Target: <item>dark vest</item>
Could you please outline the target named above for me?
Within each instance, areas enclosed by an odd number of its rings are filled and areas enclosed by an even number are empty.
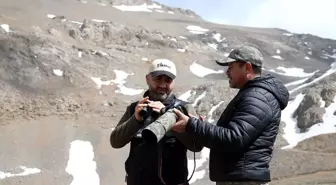
[[[127,176],[126,179],[127,185],[177,185],[179,184],[188,185],[187,149],[178,139],[169,132],[168,131],[158,144],[147,144],[141,137],[141,129],[132,139],[130,143],[130,151],[129,156],[125,163],[125,167]],[[177,101],[181,101],[174,96],[170,96],[164,103],[166,107],[173,104]],[[144,121],[144,126],[154,121],[157,117],[152,118],[154,119],[148,119]],[[137,102],[130,104],[134,112]],[[182,103],[187,103],[182,101]]]

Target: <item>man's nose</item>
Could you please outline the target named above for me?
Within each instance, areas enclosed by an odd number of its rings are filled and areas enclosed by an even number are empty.
[[[168,85],[163,81],[162,80],[159,84],[160,89],[161,88],[164,88]]]

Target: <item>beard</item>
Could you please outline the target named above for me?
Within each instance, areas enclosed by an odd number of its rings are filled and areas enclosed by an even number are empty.
[[[161,92],[151,89],[149,89],[149,94],[150,100],[155,101],[162,101],[166,99],[170,93],[171,92]]]

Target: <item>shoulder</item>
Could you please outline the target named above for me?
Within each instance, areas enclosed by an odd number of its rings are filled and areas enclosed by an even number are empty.
[[[253,108],[258,108],[268,113],[270,113],[271,109],[270,102],[270,93],[266,90],[261,88],[255,87],[251,88],[250,88],[243,91],[239,98],[238,102],[237,102],[239,107],[241,107],[245,109],[249,109],[255,107]]]

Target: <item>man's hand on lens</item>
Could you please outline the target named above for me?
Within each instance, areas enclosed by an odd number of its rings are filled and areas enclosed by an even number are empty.
[[[187,124],[189,120],[189,117],[184,114],[179,110],[178,109],[174,109],[175,114],[179,117],[178,118],[177,122],[173,125],[171,129],[176,132],[182,133],[180,132],[185,132]]]
[[[146,98],[141,99],[138,103],[135,109],[135,117],[137,121],[142,121],[142,117],[140,116],[140,112],[143,108],[144,107],[149,106],[147,105],[149,104],[145,103],[149,101],[149,97],[144,97]]]
[[[148,106],[152,108],[153,110],[154,111],[160,113],[160,110],[165,107],[164,103],[163,105],[162,102],[158,101],[149,101],[149,102]]]

